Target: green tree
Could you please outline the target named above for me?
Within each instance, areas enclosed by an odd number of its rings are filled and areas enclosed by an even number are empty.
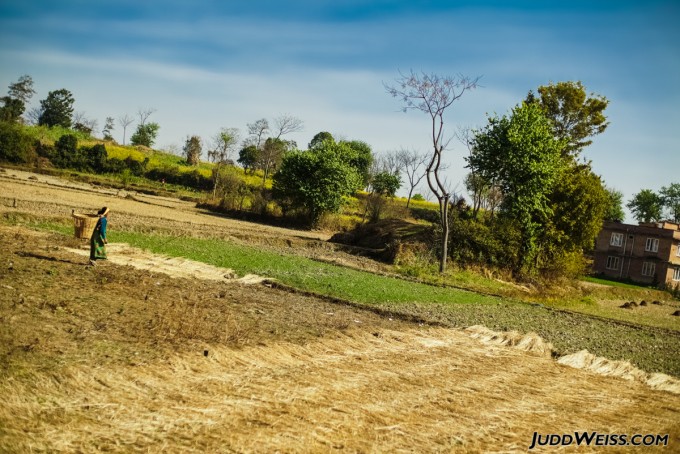
[[[354,154],[349,160],[349,164],[354,167],[362,178],[363,187],[367,187],[371,176],[371,167],[373,163],[373,156],[371,147],[365,142],[357,140],[350,141],[343,141],[339,142],[346,145],[353,150]]]
[[[18,121],[25,110],[25,105],[23,101],[19,99],[14,99],[9,96],[5,96],[0,99],[3,103],[3,105],[0,109],[0,121],[8,122],[13,123]]]
[[[334,139],[330,132],[323,131],[316,134],[312,139],[308,145],[308,150],[312,150],[318,146],[321,146],[324,142],[329,141],[334,141]]]
[[[555,181],[552,192],[549,196],[549,207],[552,213],[539,232],[539,263],[542,269],[552,270],[559,274],[578,274],[584,271],[578,264],[584,265],[582,258],[584,251],[592,250],[595,239],[600,232],[605,215],[609,207],[609,194],[602,183],[601,178],[593,172],[589,165],[568,165]],[[568,263],[569,258],[576,258],[578,263]]]
[[[0,110],[0,121],[15,122],[19,121],[25,110],[27,104],[32,96],[36,92],[33,88],[33,81],[30,76],[26,75],[20,77],[18,81],[9,85],[8,95],[0,99],[4,103]]]
[[[401,185],[401,181],[398,175],[392,174],[385,172],[374,175],[371,184],[373,189],[373,193],[389,197],[394,197]]]
[[[516,221],[521,231],[522,245],[515,271],[531,273],[535,271],[540,227],[547,224],[552,214],[549,197],[565,163],[561,158],[563,144],[555,139],[552,132],[552,123],[544,116],[540,106],[524,103],[513,109],[510,116],[489,118],[489,124],[483,129],[475,133],[473,151],[466,159],[472,172],[499,187],[504,196],[501,209],[503,215]]]
[[[295,150],[286,153],[279,169],[274,175],[273,182],[273,193],[276,200],[284,207],[300,209],[304,211],[308,222],[312,226],[316,225],[324,214],[339,211],[344,197],[351,195],[361,187],[361,178],[355,169],[347,162],[346,157],[351,154],[351,150],[345,145],[335,143],[328,141],[310,151],[301,151]]]
[[[186,160],[189,165],[198,165],[200,162],[200,156],[202,151],[202,147],[200,138],[194,135],[189,138],[187,138],[184,146],[183,150],[185,154]]]
[[[47,98],[40,101],[41,107],[41,113],[38,122],[39,125],[45,125],[49,127],[60,126],[70,129],[72,122],[74,99],[70,91],[63,89],[49,92]]]
[[[21,100],[24,104],[28,104],[31,98],[36,92],[33,87],[33,81],[30,75],[24,75],[19,78],[17,82],[10,84],[8,93],[11,98]]]
[[[270,137],[265,140],[257,156],[257,167],[263,171],[262,185],[264,186],[269,174],[279,166],[288,147],[287,142],[281,139]]]
[[[448,142],[444,139],[444,115],[447,109],[467,91],[476,88],[479,78],[472,79],[467,77],[443,77],[433,74],[425,74],[419,75],[412,72],[408,75],[403,75],[396,80],[397,85],[393,86],[385,85],[387,92],[392,96],[403,100],[403,111],[418,110],[428,115],[431,120],[431,137],[433,148],[433,153],[426,170],[427,181],[431,191],[438,199],[440,211],[440,221],[442,230],[440,246],[440,272],[445,272],[448,253],[449,221],[448,213],[451,195],[444,180],[439,176],[442,165],[442,156]]]
[[[239,152],[239,157],[237,161],[244,169],[246,171],[251,170],[249,171],[253,172],[256,166],[259,156],[259,149],[254,145],[249,145],[242,148]]]
[[[623,193],[613,188],[605,187],[607,193],[607,197],[606,208],[604,216],[604,220],[609,221],[624,221],[625,215],[623,208]]]
[[[582,149],[593,142],[589,138],[605,131],[609,123],[604,113],[609,101],[603,96],[593,94],[587,95],[586,90],[581,82],[570,81],[538,87],[538,98],[530,91],[525,101],[540,105],[546,117],[552,121],[555,138],[560,141],[566,141],[562,152],[567,156],[577,157]]]
[[[630,209],[633,215],[638,222],[654,222],[660,220],[662,215],[663,201],[660,196],[649,189],[644,189],[633,196],[626,206]]]
[[[669,217],[673,222],[680,223],[680,183],[671,183],[669,186],[661,188],[659,192],[663,205],[668,211]]]
[[[132,145],[139,145],[151,148],[153,145],[157,136],[160,127],[157,123],[153,122],[151,123],[143,124],[139,124],[136,130],[133,134],[130,139]]]
[[[104,140],[108,141],[112,141],[114,140],[110,133],[115,129],[114,122],[115,121],[113,117],[106,117],[105,124],[105,125],[102,131]]]

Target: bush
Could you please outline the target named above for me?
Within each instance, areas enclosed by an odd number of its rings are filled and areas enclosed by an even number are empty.
[[[4,122],[0,122],[0,161],[20,164],[23,163],[30,163],[34,161],[36,157],[35,147],[30,136],[24,133],[23,128],[15,124]]]

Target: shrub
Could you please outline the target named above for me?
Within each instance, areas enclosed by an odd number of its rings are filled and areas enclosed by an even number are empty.
[[[4,161],[12,163],[29,163],[35,160],[36,155],[33,141],[29,135],[25,134],[20,126],[6,122],[0,122],[0,161]]]

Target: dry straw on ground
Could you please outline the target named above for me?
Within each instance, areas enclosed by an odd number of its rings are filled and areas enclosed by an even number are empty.
[[[534,431],[543,433],[597,430],[626,433],[634,419],[636,432],[669,433],[675,442],[680,436],[678,417],[680,396],[652,391],[636,382],[584,374],[579,370],[561,367],[548,358],[501,346],[487,345],[460,331],[437,329],[405,331],[350,332],[338,339],[324,339],[303,346],[285,343],[240,349],[212,348],[206,358],[201,352],[142,367],[71,367],[56,375],[23,382],[9,381],[0,385],[0,395],[5,403],[0,415],[5,434],[0,448],[22,451],[30,449],[64,452],[83,451],[206,452],[211,451],[264,452],[324,452],[335,449],[366,452],[439,451],[526,451]]]

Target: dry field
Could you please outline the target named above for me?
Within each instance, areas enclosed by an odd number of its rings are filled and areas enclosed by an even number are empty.
[[[648,374],[625,365],[577,354],[557,362],[537,336],[490,332],[482,327],[457,330],[413,324],[316,298],[274,289],[257,277],[236,276],[229,270],[204,266],[191,261],[171,260],[121,245],[112,245],[110,262],[87,268],[83,241],[0,223],[0,416],[0,452],[516,452],[528,450],[534,434],[593,432],[605,434],[669,434],[668,447],[606,447],[607,452],[680,452],[680,382],[674,378]],[[306,245],[309,253],[370,268],[370,263],[324,246],[325,234],[286,230],[220,218],[202,213],[183,201],[123,194],[89,187],[72,188],[42,176],[28,180],[29,174],[8,170],[0,176],[0,215],[16,212],[40,218],[68,217],[72,211],[92,211],[106,204],[112,208],[111,229],[123,225],[140,230],[158,225],[188,234],[207,234],[263,245]],[[566,446],[562,452],[592,452],[599,448]]]

